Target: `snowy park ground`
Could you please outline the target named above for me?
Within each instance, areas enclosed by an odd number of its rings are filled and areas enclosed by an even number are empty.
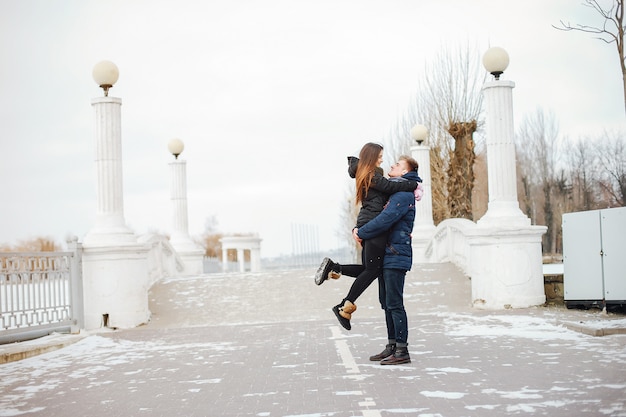
[[[79,341],[61,349],[0,366],[0,416],[38,415],[45,416],[274,416],[322,417],[327,416],[537,416],[626,416],[626,334],[596,337],[575,330],[579,327],[589,329],[626,328],[625,316],[551,306],[497,311],[476,310],[470,306],[470,281],[451,264],[419,265],[407,275],[406,304],[409,320],[411,364],[384,367],[367,359],[381,350],[386,342],[383,315],[377,301],[377,288],[374,284],[358,301],[351,333],[341,328],[329,309],[344,297],[352,280],[345,277],[316,286],[313,282],[314,269],[255,273],[219,274],[170,279],[156,284],[150,294],[152,322],[135,329],[83,333]]]

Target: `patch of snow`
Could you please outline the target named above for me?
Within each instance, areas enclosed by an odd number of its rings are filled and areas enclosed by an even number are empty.
[[[426,368],[425,371],[430,372],[453,373],[470,373],[475,372],[469,369],[461,368],[445,367],[447,368]]]
[[[467,394],[463,393],[457,392],[433,391],[422,391],[419,393],[427,397],[443,398],[450,399],[458,399],[462,398]]]
[[[502,405],[474,405],[472,406],[465,406],[466,409],[474,411],[479,409],[494,410]]]
[[[0,410],[0,417],[11,417],[26,414],[36,413],[40,411],[45,410],[45,407],[36,407],[26,410],[18,410],[13,408],[1,409]]]
[[[189,383],[198,385],[207,384],[214,384],[219,383],[223,380],[220,378],[217,378],[213,379],[198,380],[184,381],[179,381],[179,383]]]
[[[467,337],[486,337],[490,338],[501,337],[511,337],[524,338],[536,340],[560,340],[577,341],[584,340],[587,336],[560,326],[555,325],[542,318],[518,315],[497,315],[481,316],[462,314],[445,314],[446,334],[450,336]]]
[[[274,391],[275,392],[257,393],[249,393],[242,395],[245,397],[261,397],[273,395],[277,395],[279,393]]]

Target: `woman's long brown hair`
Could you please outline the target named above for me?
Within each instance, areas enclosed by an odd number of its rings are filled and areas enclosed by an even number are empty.
[[[362,148],[359,155],[359,161],[355,177],[356,183],[356,202],[357,204],[363,201],[366,196],[371,184],[377,165],[380,153],[383,149],[382,145],[370,142],[365,144]]]

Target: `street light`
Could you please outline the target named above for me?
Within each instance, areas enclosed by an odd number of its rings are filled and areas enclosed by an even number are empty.
[[[117,81],[119,77],[119,72],[118,68],[114,63],[110,61],[105,60],[101,61],[95,65],[92,72],[92,76],[94,80],[104,91],[106,98],[108,95],[108,91]]]
[[[410,130],[411,139],[415,141],[411,148],[411,155],[418,164],[420,176],[422,180],[423,195],[419,203],[415,205],[415,219],[413,229],[413,235],[412,243],[413,253],[413,263],[427,262],[426,249],[435,231],[435,226],[433,221],[431,187],[431,175],[430,152],[429,146],[423,144],[427,138],[429,133],[426,126],[419,124],[415,124]]]
[[[420,124],[416,124],[411,128],[410,132],[411,138],[417,142],[417,144],[421,146],[424,140],[427,138],[428,134],[428,130],[425,126]]]
[[[495,80],[499,80],[500,76],[509,65],[509,55],[503,48],[499,47],[492,47],[486,51],[486,52],[483,56],[483,65],[487,71],[491,73],[495,78]]]
[[[474,307],[482,309],[523,308],[544,304],[546,300],[542,263],[542,236],[546,230],[546,226],[532,226],[530,219],[521,211],[517,191],[514,119],[512,93],[515,83],[511,80],[499,80],[500,76],[509,65],[509,56],[503,48],[495,47],[487,50],[483,56],[483,67],[495,77],[495,81],[484,82],[482,90],[485,108],[486,149],[488,164],[488,210],[465,235],[465,248],[471,255],[466,266],[471,276],[471,298]]]
[[[173,154],[175,157],[175,159],[177,159],[184,149],[184,145],[183,141],[177,138],[173,138],[175,139],[170,140],[168,144],[168,148],[169,152]]]

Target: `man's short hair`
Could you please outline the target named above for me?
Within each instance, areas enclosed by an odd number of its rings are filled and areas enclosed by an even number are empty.
[[[398,159],[398,160],[402,160],[406,162],[408,166],[410,171],[416,171],[417,173],[418,167],[418,163],[413,157],[406,155],[401,155]]]

